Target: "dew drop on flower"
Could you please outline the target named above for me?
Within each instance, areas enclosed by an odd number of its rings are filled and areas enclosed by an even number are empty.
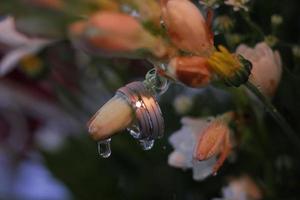
[[[110,144],[111,139],[110,138],[105,140],[99,141],[98,142],[98,154],[103,158],[107,158],[111,155],[111,151]]]
[[[142,149],[146,151],[152,149],[154,145],[154,140],[148,140],[144,139],[146,140],[139,140],[140,144],[142,147]]]

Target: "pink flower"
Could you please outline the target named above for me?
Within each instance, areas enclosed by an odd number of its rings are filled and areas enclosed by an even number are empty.
[[[240,54],[252,62],[253,66],[251,73],[252,73],[252,77],[250,77],[250,81],[265,95],[271,97],[273,96],[278,86],[281,79],[282,69],[282,64],[281,60],[280,55],[276,50],[275,52],[264,42],[262,42],[257,44],[253,49],[243,44],[238,47],[236,51],[237,54]]]
[[[162,10],[162,18],[166,26],[169,36],[173,43],[176,47],[185,51],[193,53],[197,55],[208,56],[211,52],[213,48],[213,37],[208,25],[199,9],[191,2],[188,0],[161,0]]]

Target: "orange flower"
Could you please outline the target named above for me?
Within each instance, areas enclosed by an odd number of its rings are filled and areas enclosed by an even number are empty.
[[[154,55],[158,57],[164,56],[166,52],[166,49],[161,39],[153,36],[142,27],[136,19],[131,16],[124,14],[113,12],[102,11],[104,12],[99,12],[90,17],[90,18],[87,22],[83,21],[77,22],[70,26],[70,33],[74,40],[82,46],[88,50],[93,52],[105,54],[126,54],[136,52],[137,50],[144,49],[149,51]]]
[[[192,56],[190,57],[178,57],[172,58],[168,66],[168,69],[170,76],[174,77],[185,84],[192,87],[197,87],[207,85],[210,81],[212,77],[211,78],[211,73],[209,68],[207,59],[202,57]]]
[[[200,11],[195,5],[188,0],[161,0],[162,12],[162,18],[166,26],[169,35],[172,41],[176,47],[185,51],[190,52],[197,55],[206,56],[210,55],[213,48],[213,39],[211,31],[210,32],[209,27]]]

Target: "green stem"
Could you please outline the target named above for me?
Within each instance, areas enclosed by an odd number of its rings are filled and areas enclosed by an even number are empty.
[[[250,82],[248,81],[245,85],[249,90],[253,92],[264,105],[266,108],[266,109],[281,127],[289,140],[294,144],[298,151],[299,150],[300,152],[300,140],[296,133],[295,132],[290,126],[285,119],[278,111],[273,105],[270,100],[263,95],[257,88],[257,87]]]

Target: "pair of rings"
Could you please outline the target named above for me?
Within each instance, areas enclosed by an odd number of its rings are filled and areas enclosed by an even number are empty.
[[[136,121],[127,129],[132,133],[136,133],[133,135],[136,139],[143,140],[148,140],[148,141],[157,139],[162,137],[164,132],[164,120],[159,106],[155,98],[149,90],[145,86],[143,82],[136,81],[128,84],[118,90],[116,94],[121,96],[125,98],[135,112]]]

